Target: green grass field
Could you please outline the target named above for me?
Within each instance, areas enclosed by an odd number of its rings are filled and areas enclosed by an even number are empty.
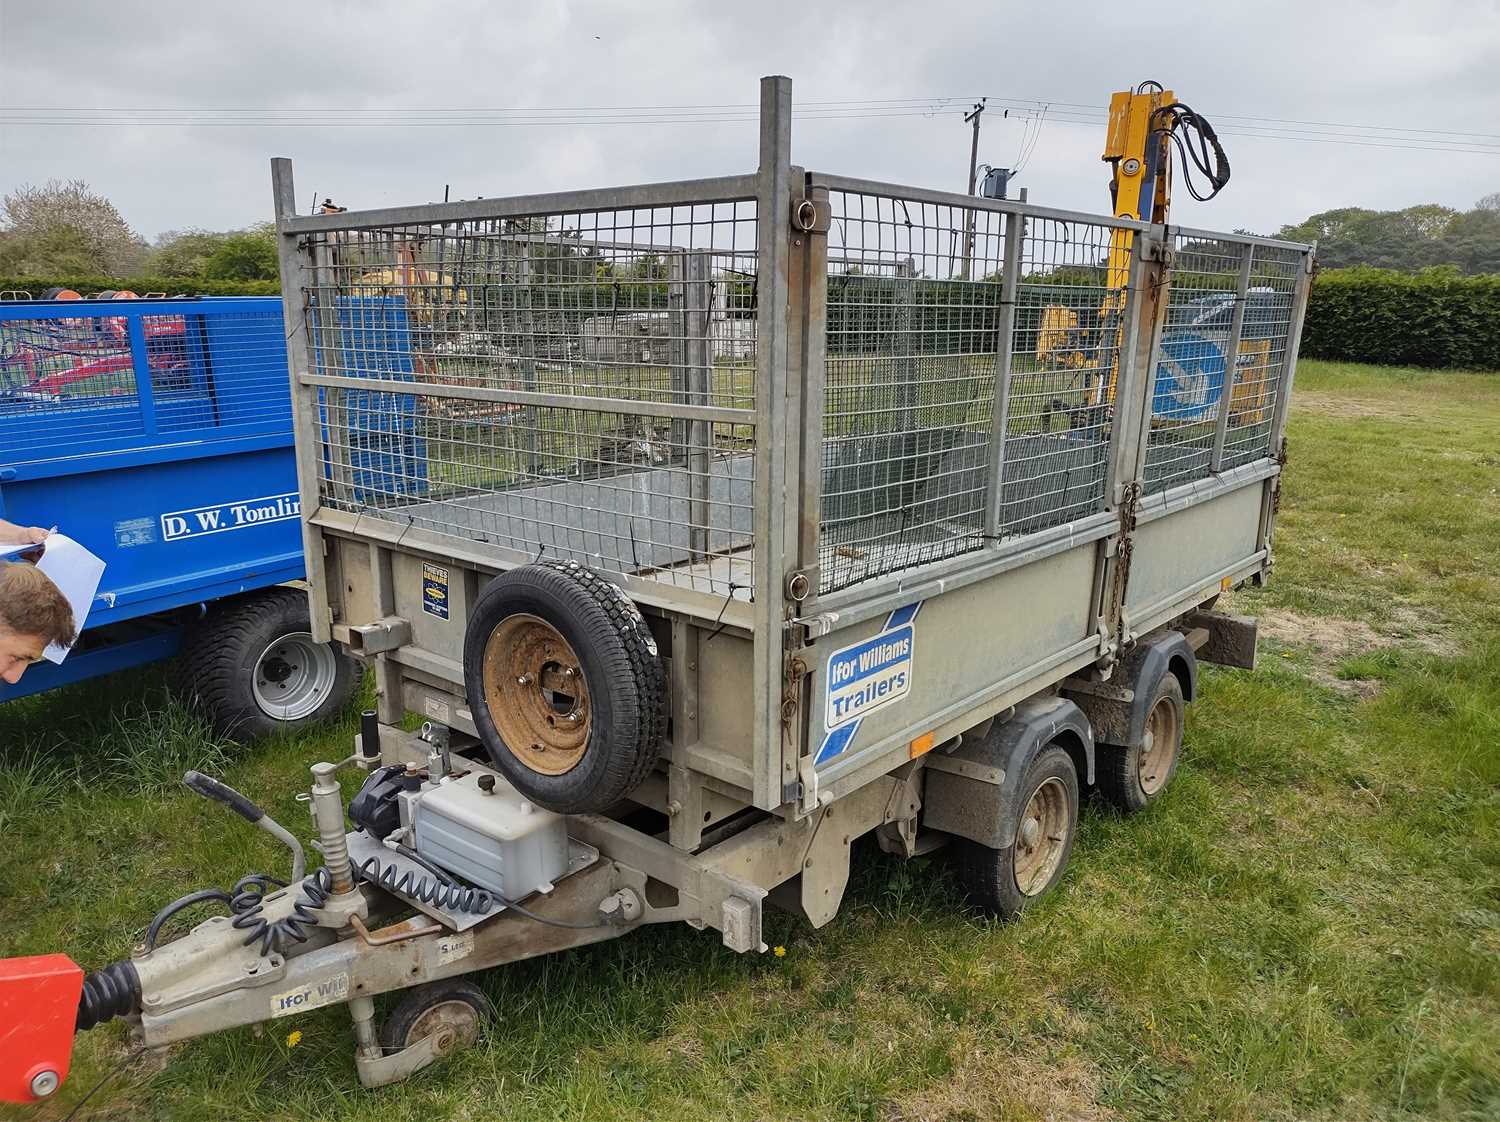
[[[1264,617],[1258,672],[1204,670],[1202,700],[1190,709],[1184,767],[1162,803],[1129,820],[1089,807],[1062,889],[1015,926],[998,926],[964,911],[944,861],[862,856],[840,917],[820,932],[773,914],[766,935],[785,955],[731,956],[713,933],[671,927],[482,976],[501,1016],[481,1046],[396,1088],[365,1093],[354,1078],[350,1021],[340,1008],[210,1037],[132,1062],[79,1112],[89,1118],[855,1119],[888,1122],[1012,1119],[1497,1119],[1500,1110],[1500,376],[1302,363],[1272,586],[1234,595],[1233,609]],[[213,744],[195,718],[165,699],[159,674],[139,673],[7,706],[0,760],[0,928],[5,955],[64,950],[91,967],[125,956],[158,906],[187,890],[281,861],[271,840],[177,785],[189,765],[220,772],[296,829],[307,822],[293,796],[309,762],[346,752],[353,724],[247,751]],[[56,1102],[13,1116],[59,1119],[127,1050],[118,1024],[79,1039],[72,1078]]]

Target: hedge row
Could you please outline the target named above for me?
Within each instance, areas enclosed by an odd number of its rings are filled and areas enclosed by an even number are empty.
[[[98,292],[113,290],[129,290],[141,295],[161,292],[169,296],[190,295],[229,296],[234,295],[258,296],[279,295],[279,282],[273,280],[259,281],[211,281],[193,278],[143,278],[116,279],[96,277],[36,278],[0,278],[0,292],[27,292],[34,298],[41,298],[44,293],[55,287],[72,289],[86,297]]]
[[[1414,274],[1363,268],[1324,271],[1317,276],[1310,295],[1300,354],[1316,358],[1392,365],[1500,370],[1500,274],[1462,275],[1439,268]]]

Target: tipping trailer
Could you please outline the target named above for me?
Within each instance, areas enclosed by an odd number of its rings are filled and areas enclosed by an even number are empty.
[[[1058,884],[1071,852],[1082,790],[1093,785],[1125,811],[1159,799],[1179,764],[1185,705],[1199,696],[1198,661],[1253,666],[1255,624],[1211,610],[1222,592],[1269,575],[1286,417],[1312,260],[1309,246],[863,180],[792,164],[790,81],[763,80],[759,170],[716,179],[297,217],[290,162],[273,163],[291,377],[313,632],[375,663],[379,710],[366,714],[353,756],[314,766],[310,807],[325,865],[308,875],[300,844],[239,794],[194,773],[189,785],[290,841],[290,887],[262,874],[164,908],[134,956],[81,980],[67,960],[31,960],[32,982],[78,1000],[78,1027],[125,1015],[148,1047],[337,1003],[351,1010],[360,1080],[373,1086],[404,1077],[475,1035],[488,1003],[464,974],[673,921],[716,931],[732,951],[761,951],[762,907],[774,899],[822,926],[839,910],[854,840],[872,832],[889,853],[957,852],[961,882],[981,908],[1014,917]],[[1235,393],[1200,370],[1203,410],[1158,409],[1157,383],[1195,376],[1163,355],[1164,336],[1208,295],[1242,304],[1254,288],[1265,349],[1238,371]],[[1089,343],[1087,369],[1047,367],[1036,355],[1045,307],[1118,310]],[[159,941],[174,914],[208,898],[228,907],[179,939]],[[337,773],[367,772],[346,816]],[[374,998],[405,990],[377,1027]],[[1237,314],[1219,353],[1239,356]]]
[[[281,300],[255,297],[0,302],[0,517],[24,525],[59,526],[107,563],[81,639],[63,663],[34,665],[16,685],[0,683],[0,703],[184,652],[181,685],[199,698],[219,731],[243,739],[305,723],[344,707],[357,680],[357,666],[343,651],[311,639],[304,592],[285,586],[305,577]]]

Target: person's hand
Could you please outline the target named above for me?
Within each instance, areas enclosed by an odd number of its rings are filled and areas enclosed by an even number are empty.
[[[39,544],[44,543],[50,531],[41,527],[24,527],[0,520],[0,543],[7,544]]]

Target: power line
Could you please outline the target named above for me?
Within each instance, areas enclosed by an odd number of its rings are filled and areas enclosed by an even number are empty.
[[[699,103],[675,105],[501,108],[355,107],[342,108],[244,107],[209,109],[86,107],[0,107],[0,125],[22,126],[183,127],[352,127],[413,128],[716,124],[755,123],[759,107],[748,103]],[[1221,131],[1221,135],[1395,150],[1500,156],[1500,134],[1217,114],[1220,120],[1238,122]],[[792,116],[803,121],[928,117],[956,111],[975,100],[951,95],[897,98],[812,100],[800,102]],[[1107,109],[1099,105],[1014,98],[990,98],[993,104],[1025,116],[1017,164],[1023,164],[1036,148],[1044,119],[1066,125],[1098,127],[1107,119]]]

